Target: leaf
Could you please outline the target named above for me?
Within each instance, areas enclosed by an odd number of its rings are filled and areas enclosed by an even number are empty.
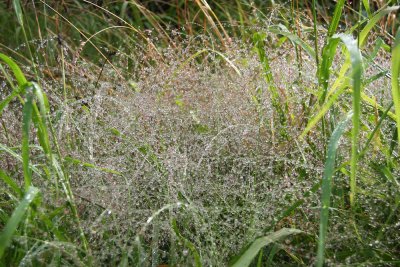
[[[172,223],[171,221],[172,227],[175,233],[185,246],[188,247],[192,254],[194,258],[195,264],[196,267],[200,267],[202,266],[201,262],[200,255],[197,250],[194,244],[189,240],[183,236],[182,235],[179,230],[176,219],[172,219]]]
[[[123,174],[122,173],[115,170],[106,168],[100,167],[91,163],[81,161],[78,159],[71,157],[68,156],[64,157],[65,162],[67,162],[76,165],[81,165],[84,167],[91,168],[107,173],[109,173],[123,176]]]
[[[39,192],[38,188],[33,187],[29,187],[23,199],[22,199],[17,207],[14,211],[10,219],[9,219],[0,236],[0,260],[3,255],[6,249],[10,244],[13,236],[17,228],[24,216],[30,204],[34,199]]]
[[[18,84],[20,87],[24,86],[27,82],[27,81],[23,73],[17,64],[10,58],[4,54],[0,53],[0,59],[2,60],[9,66],[13,73],[16,79]]]
[[[13,5],[18,22],[19,23],[22,28],[23,26],[23,15],[21,5],[20,6],[20,1],[18,0],[13,0]]]
[[[273,33],[282,35],[287,37],[294,43],[295,43],[301,47],[313,58],[317,57],[316,56],[316,53],[311,46],[310,46],[296,35],[288,31],[288,30],[284,25],[280,24],[279,27],[279,28],[275,26],[268,28],[269,31]]]
[[[22,152],[23,168],[25,187],[26,190],[31,186],[32,176],[31,170],[29,165],[29,156],[30,152],[29,145],[29,138],[30,128],[32,117],[33,95],[31,91],[32,90],[27,90],[26,99],[25,103],[23,107],[23,121],[22,130],[23,128],[22,135]]]
[[[395,110],[396,119],[397,127],[397,131],[399,143],[400,143],[400,88],[399,84],[400,66],[400,27],[399,27],[396,35],[392,51],[392,61],[391,70],[392,78],[391,82],[392,88],[392,94]]]
[[[249,245],[247,249],[239,255],[237,259],[233,262],[232,267],[244,267],[249,266],[255,257],[259,252],[262,248],[274,242],[276,242],[290,235],[301,233],[303,231],[296,229],[288,228],[284,228],[274,232],[267,236],[259,237]]]
[[[356,41],[353,37],[349,35],[340,34],[333,36],[341,39],[346,46],[349,52],[352,66],[353,92],[353,111],[354,113],[353,118],[352,141],[352,149],[350,165],[351,169],[350,184],[350,201],[351,207],[354,207],[355,202],[356,188],[356,178],[358,155],[358,143],[360,127],[361,103],[361,99],[362,75],[363,71],[362,62],[362,57]]]
[[[21,190],[18,184],[2,170],[0,168],[0,178],[10,187],[19,195],[17,196],[21,196],[23,195]]]
[[[335,8],[334,14],[328,30],[328,35],[329,37],[333,35],[336,31],[339,24],[346,0],[339,0],[336,5]]]
[[[384,9],[371,18],[367,24],[360,33],[359,38],[360,47],[362,47],[365,45],[367,37],[369,33],[375,25],[379,22],[382,17],[394,11],[397,11],[399,8],[399,6],[393,6]]]
[[[346,128],[348,123],[354,114],[350,111],[346,116],[338,125],[333,132],[328,145],[327,158],[326,157],[324,172],[322,180],[322,194],[321,201],[320,224],[320,231],[318,243],[317,262],[317,266],[323,266],[324,260],[324,255],[326,238],[328,226],[329,210],[330,205],[331,187],[331,182],[335,169],[335,163],[336,153],[339,143],[340,138]]]

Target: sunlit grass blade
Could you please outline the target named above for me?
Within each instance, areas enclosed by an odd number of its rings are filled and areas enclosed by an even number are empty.
[[[199,7],[207,19],[207,21],[211,24],[212,28],[219,39],[224,46],[225,44],[224,37],[225,35],[225,38],[229,38],[229,36],[222,25],[218,18],[213,11],[209,5],[206,0],[195,0],[196,3]],[[214,20],[218,22],[219,28],[218,27],[214,21]],[[223,34],[220,32],[219,27],[223,33]]]
[[[361,96],[362,76],[363,70],[362,61],[362,57],[358,45],[357,41],[353,39],[350,35],[339,34],[335,36],[340,38],[346,46],[350,56],[352,67],[352,80],[353,94],[352,105],[354,114],[353,117],[352,142],[351,165],[350,188],[350,203],[353,208],[355,203],[356,187],[356,178],[358,155],[358,143],[360,127],[361,103]]]
[[[386,119],[391,108],[392,108],[394,104],[393,101],[383,113],[377,124],[373,130],[369,135],[368,139],[364,146],[364,148],[360,151],[359,158],[363,157],[365,155],[369,148],[369,146],[373,139],[375,135],[381,127],[382,124],[385,119]]]
[[[340,21],[345,2],[344,0],[341,0],[336,3],[334,14],[328,30],[328,38],[326,43],[322,50],[322,62],[320,66],[317,66],[318,70],[318,77],[319,85],[322,86],[322,93],[320,97],[319,96],[320,104],[324,102],[327,93],[330,75],[330,68],[333,62],[339,40],[335,38],[330,38],[335,34]]]
[[[332,61],[329,57],[333,58],[336,48],[331,41],[337,38],[333,38],[328,40],[328,45],[324,47],[323,53],[322,64],[321,68],[319,70],[318,77],[320,84],[322,84],[325,89],[322,93],[320,99],[321,101],[325,101],[325,96],[329,94],[327,91],[328,86],[329,73],[329,69],[332,63]],[[380,11],[370,19],[366,25],[360,33],[359,38],[359,43],[361,49],[364,45],[368,35],[375,25],[379,22],[381,18],[393,11],[397,10],[400,7],[396,6],[392,6],[394,7],[389,7]],[[308,124],[306,128],[301,135],[303,138],[320,120],[324,114],[318,114],[318,118],[314,117]],[[339,73],[343,74],[347,72],[347,71],[351,64],[347,64],[347,58],[345,63],[340,69]],[[335,84],[342,82],[339,74],[339,78],[336,79]],[[325,108],[325,112],[327,111]]]
[[[345,130],[348,123],[354,114],[350,111],[346,116],[337,126],[333,132],[328,145],[327,158],[326,157],[324,172],[322,180],[321,212],[320,215],[320,229],[318,243],[317,262],[317,266],[323,266],[324,261],[325,245],[328,226],[329,211],[330,205],[331,189],[332,177],[334,173],[335,169],[335,163],[336,153],[339,143],[340,138]]]
[[[334,35],[335,34],[340,21],[343,9],[346,1],[344,0],[338,0],[336,4],[333,17],[329,26],[328,33],[328,37],[330,37]]]
[[[283,228],[266,236],[260,237],[256,239],[243,251],[235,258],[231,264],[232,267],[246,267],[250,265],[256,256],[262,248],[270,244],[278,241],[290,235],[302,233],[302,231],[297,229],[287,228]]]
[[[400,26],[397,31],[396,37],[393,45],[392,52],[392,62],[391,67],[392,81],[391,79],[392,94],[395,110],[396,120],[397,126],[397,130],[399,145],[400,143],[400,88],[399,84],[400,66]]]
[[[13,73],[17,82],[20,87],[26,84],[27,82],[25,76],[17,64],[10,58],[4,54],[0,53],[0,59],[2,60],[9,66]]]
[[[0,236],[0,259],[1,259],[6,249],[10,245],[13,236],[17,228],[24,216],[30,204],[34,199],[39,192],[38,188],[33,187],[29,187],[26,191],[24,198],[20,202],[5,226]]]
[[[320,97],[319,98],[321,103],[325,102],[325,99],[327,94],[329,82],[330,74],[330,68],[331,68],[339,41],[338,39],[334,38],[329,38],[327,43],[324,47],[322,53],[322,60],[321,64],[318,68],[318,77],[319,85],[322,86],[322,93]]]
[[[340,96],[345,90],[349,85],[348,77],[346,75],[348,67],[352,65],[349,58],[346,58],[344,63],[339,74],[331,88],[327,93],[327,97],[330,97],[321,108],[315,116],[311,118],[306,127],[301,134],[299,138],[301,139],[305,137],[308,132],[315,127],[317,123],[321,120],[328,110],[336,103]]]
[[[366,43],[366,42],[368,35],[373,28],[381,19],[381,18],[390,13],[398,10],[399,8],[399,6],[394,6],[383,9],[379,12],[370,19],[366,25],[362,30],[360,33],[359,37],[359,41],[360,47],[363,47]]]

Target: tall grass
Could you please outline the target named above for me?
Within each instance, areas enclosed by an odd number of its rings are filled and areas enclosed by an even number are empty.
[[[291,1],[290,6],[284,1],[113,1],[14,1],[0,4],[0,184],[0,265],[109,266],[176,266],[375,265],[395,266],[399,263],[398,234],[399,181],[398,144],[400,140],[399,87],[400,29],[393,38],[390,28],[397,27],[398,8],[393,0],[380,7],[363,0],[352,6],[345,1]],[[351,130],[345,130],[351,118]]]

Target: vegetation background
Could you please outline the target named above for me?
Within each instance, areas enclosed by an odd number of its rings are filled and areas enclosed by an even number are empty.
[[[304,266],[398,266],[400,262],[399,176],[400,104],[399,80],[400,60],[399,0],[326,1],[184,0],[166,1],[8,0],[0,3],[0,266]]]

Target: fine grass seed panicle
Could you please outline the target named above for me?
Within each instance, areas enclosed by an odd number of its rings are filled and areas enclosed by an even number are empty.
[[[400,102],[399,98],[400,34],[397,1],[338,1],[205,1],[27,1],[13,0],[0,3],[0,266],[342,266],[396,266],[400,264],[399,181]]]

